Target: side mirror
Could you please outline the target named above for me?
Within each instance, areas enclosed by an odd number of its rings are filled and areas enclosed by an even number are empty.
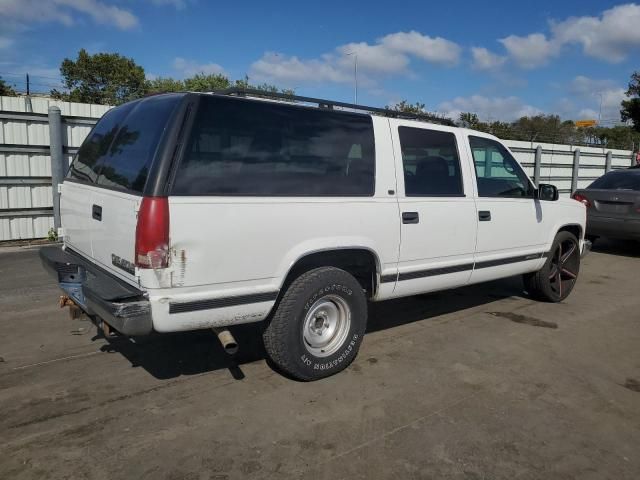
[[[557,188],[555,185],[547,184],[540,184],[536,191],[537,193],[536,197],[540,200],[549,201],[555,201],[559,199],[559,193]]]

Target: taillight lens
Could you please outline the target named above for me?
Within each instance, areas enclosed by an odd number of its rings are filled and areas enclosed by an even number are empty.
[[[581,194],[577,193],[576,193],[571,197],[575,200],[579,202],[584,204],[587,208],[591,208],[591,203],[587,197]]]
[[[142,201],[138,214],[136,230],[135,261],[136,267],[147,269],[167,268],[169,261],[169,207],[167,197],[143,197]]]

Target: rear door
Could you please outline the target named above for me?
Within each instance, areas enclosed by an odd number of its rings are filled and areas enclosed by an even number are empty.
[[[121,277],[131,281],[135,281],[134,256],[137,213],[153,160],[159,148],[162,136],[172,113],[180,100],[180,96],[157,96],[124,105],[107,113],[80,149],[73,163],[63,189],[61,204],[65,241],[70,247],[78,250],[106,269]]]
[[[391,122],[399,187],[399,203],[401,219],[401,241],[398,270],[398,280],[393,296],[402,296],[463,285],[468,282],[473,268],[477,223],[469,162],[461,160],[458,147],[460,139],[455,131],[433,125],[424,126],[411,122]]]

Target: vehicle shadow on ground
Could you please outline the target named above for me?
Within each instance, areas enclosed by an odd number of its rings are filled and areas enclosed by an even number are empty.
[[[617,256],[636,257],[640,257],[640,242],[631,240],[620,240],[604,238],[598,238],[594,243],[592,249],[593,252],[604,253]]]
[[[141,367],[157,379],[170,379],[185,375],[194,375],[227,368],[234,379],[240,380],[245,377],[240,366],[267,358],[262,342],[263,324],[248,324],[234,327],[231,330],[239,344],[240,350],[236,355],[230,356],[224,352],[215,335],[210,331],[201,331],[159,335],[150,337],[143,344],[136,344],[124,337],[110,338],[102,348],[103,351],[120,353],[131,363],[132,367]],[[514,296],[523,296],[521,277],[514,277],[493,282],[424,295],[375,303],[370,303],[367,333],[383,330],[419,321],[432,321],[443,315],[490,303]],[[270,368],[276,368],[269,362]]]

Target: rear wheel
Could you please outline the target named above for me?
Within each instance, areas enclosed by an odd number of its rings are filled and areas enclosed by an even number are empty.
[[[567,298],[573,289],[579,273],[580,265],[580,252],[578,240],[572,233],[565,231],[560,231],[556,237],[544,266],[537,272],[525,275],[524,279],[525,287],[531,296],[544,301],[559,302]]]
[[[266,351],[273,362],[283,371],[295,378],[307,381],[323,378],[345,369],[354,359],[361,343],[366,328],[367,314],[367,302],[362,287],[354,277],[345,271],[332,267],[321,267],[302,274],[286,290],[263,336]]]

